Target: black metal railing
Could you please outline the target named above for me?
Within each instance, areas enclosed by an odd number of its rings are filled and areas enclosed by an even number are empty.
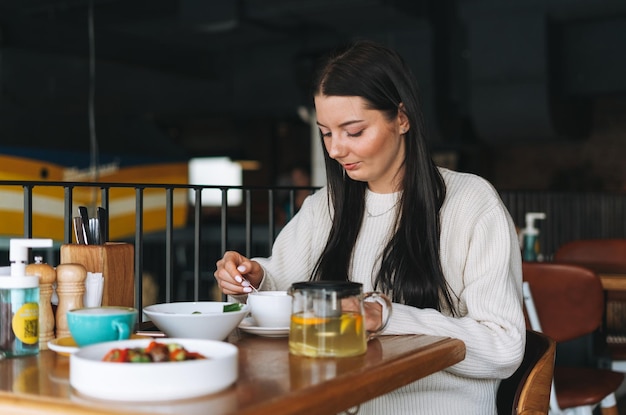
[[[72,217],[75,210],[73,195],[79,189],[89,188],[97,190],[99,205],[111,212],[111,192],[121,189],[134,193],[134,231],[122,240],[134,244],[135,306],[142,308],[142,276],[146,273],[154,273],[159,287],[159,301],[168,302],[180,300],[199,301],[209,298],[215,262],[226,250],[237,249],[249,257],[270,255],[275,236],[284,224],[296,212],[295,193],[302,190],[314,192],[316,188],[261,186],[211,186],[164,184],[62,182],[35,181],[0,181],[0,190],[17,187],[23,190],[23,235],[3,235],[29,238],[33,237],[33,219],[36,202],[33,196],[36,190],[43,188],[63,189],[62,217],[63,225],[61,243],[72,243]],[[523,229],[525,212],[537,211],[546,212],[547,218],[537,224],[541,231],[539,240],[547,261],[559,246],[570,240],[589,238],[626,238],[626,193],[574,193],[502,191],[501,196],[518,227]],[[162,192],[162,204],[165,214],[159,230],[147,232],[144,228],[145,193],[158,189]],[[192,193],[193,202],[187,205],[187,216],[182,226],[174,221],[176,192]],[[208,210],[202,206],[202,191],[209,189],[221,191],[221,205]],[[243,202],[240,206],[229,206],[229,191],[241,190]],[[286,205],[281,218],[276,214]]]
[[[162,184],[25,181],[0,181],[0,189],[21,187],[23,191],[23,234],[6,236],[33,238],[34,194],[37,188],[63,188],[63,238],[59,243],[68,244],[73,242],[72,216],[75,211],[73,196],[77,188],[99,189],[98,205],[110,212],[111,191],[115,189],[129,189],[134,191],[135,207],[134,233],[121,240],[134,244],[135,305],[141,310],[143,276],[148,267],[151,273],[157,273],[158,286],[163,289],[159,301],[169,302],[179,300],[199,301],[209,296],[208,290],[201,291],[201,282],[210,286],[213,279],[211,266],[227,249],[238,249],[250,257],[270,254],[274,239],[282,226],[296,211],[295,194],[299,191],[315,192],[316,188],[310,187],[215,186]],[[164,191],[162,202],[166,213],[160,231],[144,232],[144,193],[152,188]],[[174,195],[176,191],[192,192],[194,202],[188,205],[188,219],[184,226],[174,226]],[[221,206],[210,210],[210,215],[206,213],[207,208],[202,205],[202,190],[219,190],[221,194]],[[240,190],[243,194],[242,206],[233,207],[228,204],[229,191]],[[279,222],[276,208],[280,192],[281,199],[286,195],[286,218]],[[185,282],[194,285],[190,291],[185,288]],[[190,253],[191,261],[185,259]]]

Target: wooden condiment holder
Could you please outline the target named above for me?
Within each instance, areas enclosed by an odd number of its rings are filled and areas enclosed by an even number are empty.
[[[83,298],[85,291],[85,281],[87,276],[87,272],[84,266],[80,264],[65,263],[58,265],[56,269],[57,279],[57,293],[59,300],[56,312],[56,333],[57,339],[71,335],[69,329],[67,319],[67,311],[83,307]]]
[[[60,249],[60,263],[73,263],[82,264],[88,272],[97,273],[102,273],[104,279],[102,303],[103,306],[121,306],[134,307],[134,246],[128,243],[114,242],[108,242],[103,245],[63,244]]]
[[[48,341],[55,339],[55,316],[52,308],[51,299],[53,291],[53,285],[56,281],[56,270],[51,266],[42,262],[42,257],[35,257],[36,262],[26,266],[25,271],[25,275],[35,275],[39,277],[40,300],[39,303],[39,346],[40,350],[48,350]]]

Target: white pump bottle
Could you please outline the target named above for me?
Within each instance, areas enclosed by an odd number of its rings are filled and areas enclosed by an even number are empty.
[[[535,245],[539,235],[539,230],[535,226],[535,221],[540,219],[542,220],[546,218],[546,214],[543,212],[527,212],[525,216],[526,226],[522,231],[523,241],[523,259],[526,261],[537,261],[538,257],[538,253]]]

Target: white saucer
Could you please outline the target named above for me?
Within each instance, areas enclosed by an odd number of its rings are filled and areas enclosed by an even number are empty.
[[[249,333],[265,337],[284,337],[288,336],[289,332],[289,327],[258,327],[252,317],[247,317],[237,326],[242,330]]]
[[[67,336],[53,339],[48,342],[48,348],[60,354],[60,355],[69,356],[80,349],[71,336]],[[129,339],[142,339],[149,337],[137,334],[132,334]]]
[[[48,348],[62,355],[67,356],[75,352],[79,349],[74,340],[71,336],[67,336],[69,337],[65,337],[57,338],[53,339],[48,342]]]

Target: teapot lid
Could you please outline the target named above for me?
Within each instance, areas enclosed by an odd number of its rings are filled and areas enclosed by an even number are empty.
[[[292,291],[301,290],[316,290],[329,292],[333,292],[342,297],[356,295],[360,295],[362,292],[362,284],[360,283],[348,281],[337,281],[323,280],[321,281],[309,281],[293,283],[291,287]]]

